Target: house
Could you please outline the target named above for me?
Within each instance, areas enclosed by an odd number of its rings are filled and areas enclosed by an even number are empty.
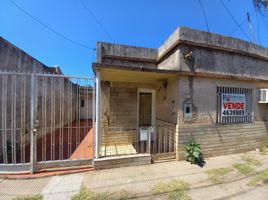
[[[173,158],[180,160],[184,159],[184,145],[190,138],[194,138],[201,146],[202,151],[205,157],[231,154],[260,148],[261,142],[268,138],[268,106],[266,97],[268,85],[268,49],[242,40],[211,33],[183,27],[178,27],[158,49],[123,45],[100,42],[97,43],[97,62],[92,64],[96,75],[97,108],[96,117],[96,155],[99,159],[110,156],[145,155],[154,160]]]

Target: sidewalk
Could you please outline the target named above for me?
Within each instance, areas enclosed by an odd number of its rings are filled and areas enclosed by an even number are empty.
[[[186,192],[193,200],[204,199],[237,199],[250,200],[254,199],[263,200],[268,200],[268,184],[263,184],[259,186],[249,186],[248,184],[256,174],[245,175],[233,167],[233,164],[242,163],[246,163],[245,160],[242,160],[243,154],[237,154],[235,155],[223,156],[206,159],[206,165],[202,168],[183,161],[180,162],[176,161],[166,162],[143,166],[121,168],[97,171],[92,171],[67,175],[61,175],[45,178],[18,180],[6,180],[0,179],[0,199],[11,199],[17,196],[42,194],[45,199],[70,199],[75,194],[79,192],[81,185],[92,191],[99,193],[105,193],[114,198],[123,195],[140,199],[168,199],[168,193],[160,194],[155,194],[151,188],[162,183],[167,183],[173,180],[180,180],[190,184],[190,189]],[[232,170],[225,176],[223,184],[216,184],[208,180],[208,176],[205,171],[218,168],[227,168]],[[261,161],[262,165],[251,165],[257,173],[258,172],[268,169],[268,155],[262,155],[258,152],[251,152],[246,155],[255,159]]]

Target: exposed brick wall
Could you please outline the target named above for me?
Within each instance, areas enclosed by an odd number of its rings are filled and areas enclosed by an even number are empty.
[[[102,141],[102,145],[107,145],[130,144],[136,140],[136,134],[137,112],[137,88],[117,87],[110,87],[110,96],[108,100],[109,102],[109,111],[110,112],[106,113],[107,117],[103,117],[103,121],[102,128],[103,126]]]
[[[256,122],[254,123],[243,124],[227,125],[189,125],[179,126],[179,132],[178,136],[179,144],[178,152],[179,160],[183,160],[185,153],[184,145],[190,138],[194,138],[201,146],[201,150],[204,155],[204,158],[215,156],[232,154],[236,153],[247,152],[245,151],[255,150],[255,148],[259,148],[262,142],[268,139],[268,133],[267,135],[268,126],[268,122]]]
[[[134,128],[136,127],[137,115],[137,89],[135,88],[129,88],[111,87],[110,94],[110,126],[115,127],[123,127]]]

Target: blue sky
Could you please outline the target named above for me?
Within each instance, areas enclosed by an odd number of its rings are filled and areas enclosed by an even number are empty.
[[[95,49],[97,41],[103,41],[124,44],[156,48],[160,46],[169,35],[179,26],[185,26],[197,29],[207,30],[203,13],[198,0],[83,0],[98,21],[86,10],[79,0],[12,0],[28,12],[37,19],[61,34],[75,41]],[[91,64],[96,55],[93,55],[93,50],[81,47],[70,42],[49,31],[45,28],[15,7],[9,0],[0,0],[0,35],[9,41],[25,51],[48,66],[59,65],[65,74],[72,75],[92,75]],[[210,32],[226,35],[230,35],[244,40],[248,40],[252,38],[249,25],[246,20],[246,12],[252,13],[251,18],[252,24],[254,28],[257,43],[268,48],[268,14],[261,15],[254,11],[253,5],[251,0],[222,0],[226,6],[230,11],[238,23],[245,22],[241,26],[245,33],[242,32],[221,4],[219,0],[201,0],[203,6],[206,14]]]

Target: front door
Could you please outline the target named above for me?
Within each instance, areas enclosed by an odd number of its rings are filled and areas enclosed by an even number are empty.
[[[148,153],[150,150],[150,142],[154,137],[155,116],[155,90],[143,89],[139,89],[138,92],[138,118],[137,122],[138,130],[138,152],[141,153]]]
[[[147,127],[152,126],[152,93],[148,92],[140,92],[139,95],[139,127]]]

